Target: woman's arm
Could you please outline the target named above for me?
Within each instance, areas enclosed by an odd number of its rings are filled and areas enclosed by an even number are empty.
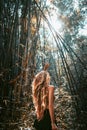
[[[49,110],[51,119],[51,123],[54,123],[54,87],[52,86],[50,87],[49,85]]]
[[[54,110],[54,86],[49,86],[49,111],[51,119],[52,130],[55,130],[53,129],[57,130],[57,127],[55,123]]]

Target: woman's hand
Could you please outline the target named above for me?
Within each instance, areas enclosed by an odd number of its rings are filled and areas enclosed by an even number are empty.
[[[58,129],[55,123],[50,124],[52,125],[52,130],[58,130]]]

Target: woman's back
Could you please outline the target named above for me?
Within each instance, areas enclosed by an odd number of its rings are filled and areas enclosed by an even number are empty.
[[[37,118],[35,122],[34,123],[34,127],[38,130],[51,130],[51,128],[56,130],[56,128],[57,128],[55,124],[54,111],[54,86],[50,85],[50,76],[48,72],[46,71],[42,71],[36,75],[33,81],[32,86],[33,102],[35,107]]]

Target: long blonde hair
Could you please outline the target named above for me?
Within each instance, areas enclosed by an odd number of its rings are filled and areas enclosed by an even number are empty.
[[[38,112],[38,118],[41,119],[43,117],[44,111],[47,107],[48,105],[48,86],[50,83],[50,76],[48,72],[46,71],[42,71],[38,73],[35,77],[32,83],[32,90],[33,102],[35,106],[36,112],[37,114]]]

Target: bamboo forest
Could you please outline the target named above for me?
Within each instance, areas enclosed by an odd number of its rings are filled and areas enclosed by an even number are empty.
[[[34,119],[36,118],[34,105],[32,99],[32,86],[31,86],[34,76],[43,69],[46,63],[49,63],[48,71],[51,77],[51,84],[54,85],[55,89],[54,93],[55,97],[54,106],[55,110],[55,114],[58,128],[58,130],[87,130],[87,1],[85,0],[0,0],[0,62],[0,130],[36,130],[33,126]]]

